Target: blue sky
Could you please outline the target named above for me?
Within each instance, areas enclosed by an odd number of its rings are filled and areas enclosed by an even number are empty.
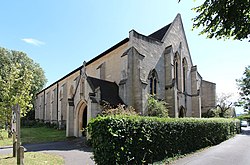
[[[45,72],[48,81],[47,86],[54,82],[81,65],[84,60],[87,61],[91,59],[125,38],[128,37],[129,31],[133,29],[142,34],[148,35],[173,21],[178,12],[181,14],[193,62],[197,66],[199,72],[205,80],[211,81],[217,83],[217,93],[233,93],[235,99],[237,96],[237,89],[235,79],[240,78],[246,66],[250,64],[250,43],[246,41],[241,41],[208,39],[204,36],[198,36],[199,29],[192,31],[192,18],[197,14],[190,9],[198,5],[203,1],[190,1],[182,0],[180,4],[175,0],[109,0],[104,1],[90,0],[21,0],[9,0],[1,2],[0,17],[1,17],[0,38],[0,46],[5,48],[23,51],[27,53],[29,57],[41,65]]]

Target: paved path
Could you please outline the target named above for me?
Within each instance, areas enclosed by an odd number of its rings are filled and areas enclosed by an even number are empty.
[[[42,143],[38,144],[29,144],[23,145],[25,149],[25,151],[34,152],[41,152],[50,153],[62,156],[63,157],[65,161],[65,165],[94,165],[95,163],[92,158],[93,158],[92,152],[90,148],[85,145],[84,144],[83,139],[77,139],[73,140],[60,142]],[[0,147],[0,154],[7,154],[12,153],[12,147]]]
[[[238,135],[237,135],[233,138],[226,141],[216,146],[211,147],[202,151],[198,153],[193,154],[184,158],[179,159],[170,165],[250,165],[250,127],[247,128],[243,128],[243,130],[242,134]]]

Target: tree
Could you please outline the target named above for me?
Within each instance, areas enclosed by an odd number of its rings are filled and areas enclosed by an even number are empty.
[[[238,106],[243,106],[244,110],[248,112],[249,114],[250,112],[250,65],[246,67],[245,68],[245,72],[244,70],[243,77],[241,78],[236,80],[237,83],[240,96],[240,98],[237,103]]]
[[[221,95],[217,96],[217,107],[219,110],[219,116],[222,117],[234,117],[236,116],[234,106],[233,108],[233,103],[230,99],[232,96],[232,94],[228,94],[222,93]]]
[[[220,117],[227,118],[236,117],[236,114],[234,106],[232,101],[231,100],[232,94],[227,94],[223,93],[219,95],[218,94],[216,101],[217,104],[215,108],[208,110],[206,118],[207,117]]]
[[[25,116],[31,110],[32,110],[35,98],[35,94],[44,86],[47,81],[45,77],[44,72],[41,67],[26,55],[25,53],[17,51],[11,51],[0,47],[0,120],[5,122],[10,123],[11,119],[12,111],[12,106],[18,103],[21,108],[21,117]]]
[[[214,37],[218,39],[222,38],[227,39],[232,38],[238,40],[246,39],[250,39],[250,0],[206,0],[203,4],[192,9],[199,15],[192,19],[193,21],[193,28],[197,28],[202,27],[200,34],[206,34],[209,39]]]

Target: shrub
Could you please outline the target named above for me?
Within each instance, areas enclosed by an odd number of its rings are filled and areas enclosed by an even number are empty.
[[[102,111],[101,115],[105,115],[103,116],[110,115],[137,115],[137,113],[133,107],[131,106],[128,107],[124,105],[119,104],[117,107],[112,107],[109,103],[105,102],[102,106]]]
[[[207,117],[216,117],[216,118],[220,117],[219,113],[220,115],[220,110],[218,108],[214,108],[207,111]]]
[[[217,106],[217,107],[211,109],[206,112],[208,113],[204,113],[203,112],[202,117],[209,117],[207,118],[213,117],[217,118],[219,117],[226,118],[230,118],[235,117],[235,109],[233,108],[229,108],[225,110],[224,110]]]
[[[237,117],[239,120],[248,120],[249,122],[250,118],[250,114],[244,114]]]
[[[148,110],[147,115],[150,116],[164,117],[168,117],[168,110],[167,108],[168,104],[166,102],[155,99],[156,98],[152,95],[149,95],[148,98],[148,108],[147,106]]]
[[[40,119],[32,120],[28,120],[21,118],[21,126],[24,127],[29,127],[27,128],[34,127],[44,127],[58,129],[59,127],[59,123],[57,122],[55,123],[51,122],[53,123],[49,122],[44,122],[44,120],[38,120]]]
[[[238,121],[230,119],[203,119],[185,118],[181,119],[131,116],[108,116],[102,117],[100,116],[90,121],[88,129],[91,136],[91,143],[93,147],[94,158],[97,164],[144,164],[151,163],[162,160],[167,157],[172,157],[173,155],[189,153],[198,149],[217,144],[236,134]]]

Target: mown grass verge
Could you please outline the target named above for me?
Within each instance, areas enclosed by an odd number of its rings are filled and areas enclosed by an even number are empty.
[[[56,141],[61,141],[66,140],[66,136],[65,130],[59,130],[51,128],[41,127],[31,128],[27,128],[23,127],[25,128],[21,128],[21,142],[22,144],[35,143],[51,142]],[[0,139],[0,146],[8,146],[12,145],[12,138],[7,138],[7,133],[4,129],[0,130],[0,133],[3,138],[4,139]]]
[[[52,154],[48,154],[39,152],[25,152],[24,155],[24,164],[27,165],[63,165],[64,163],[64,159],[60,156]],[[0,165],[6,165],[17,164],[16,160],[18,159],[16,157],[12,157],[12,155],[0,155]]]

